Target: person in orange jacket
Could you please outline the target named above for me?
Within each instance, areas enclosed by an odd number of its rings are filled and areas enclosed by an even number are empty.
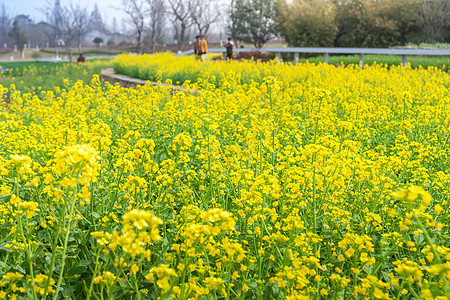
[[[208,50],[207,43],[207,42],[204,36],[202,35],[200,38],[200,42],[201,58],[203,62],[206,60],[206,55]]]
[[[198,36],[200,35],[196,36],[194,44],[194,53],[197,59],[200,60],[201,58],[201,51],[200,40],[200,36]]]

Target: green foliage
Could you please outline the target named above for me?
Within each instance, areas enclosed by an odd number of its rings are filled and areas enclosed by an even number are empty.
[[[272,0],[236,0],[233,5],[230,17],[232,24],[230,28],[231,34],[234,39],[244,42],[252,43],[257,48],[262,48],[263,45],[275,35],[275,22],[274,18],[276,13],[276,1]]]
[[[337,30],[335,23],[335,5],[325,0],[314,0],[306,1],[300,0],[288,1],[284,0],[279,2],[278,13],[277,20],[279,24],[279,29],[281,34],[289,45],[300,47],[318,47],[333,46]]]
[[[38,52],[34,52],[31,57],[32,57],[32,58],[37,60],[41,58],[43,56]]]
[[[440,42],[444,41],[445,39],[450,40],[450,36],[449,32],[450,26],[450,0],[435,0],[433,1],[422,1],[417,3],[417,7],[418,11],[419,21],[422,26],[424,32],[427,34],[431,41],[435,41]]]
[[[413,3],[414,0],[399,0],[397,1],[392,1],[390,8],[384,11],[385,17],[391,20],[395,21],[398,34],[398,43],[403,45],[409,41],[414,41],[423,39],[423,35],[424,35],[421,31],[421,27],[418,16],[418,11]]]
[[[448,43],[421,43],[419,44],[409,43],[406,45],[418,48],[431,48],[446,49],[450,49],[450,44]]]
[[[450,0],[438,0],[434,1],[420,0],[363,0],[341,1],[311,0],[279,0],[277,22],[279,31],[289,44],[293,46],[324,46],[351,47],[386,47],[398,45],[403,45],[408,42],[418,43],[425,41],[445,42],[450,39]]]
[[[6,72],[0,73],[0,80],[4,88],[14,84],[17,90],[24,92],[39,92],[43,90],[50,90],[56,88],[64,88],[69,84],[73,84],[80,80],[84,82],[90,82],[94,74],[99,74],[102,69],[108,67],[108,61],[89,61],[83,65],[72,63],[59,63],[37,62],[11,62],[3,63],[0,65],[13,70]],[[66,83],[63,79],[67,79]]]
[[[336,6],[336,19],[339,29],[335,42],[336,46],[367,47],[384,47],[397,44],[400,36],[395,20],[391,19],[388,14],[395,7],[392,1],[384,0],[379,1],[367,0],[356,0],[347,2],[339,2]]]
[[[93,43],[96,43],[94,44],[99,45],[103,43],[103,39],[100,37],[95,37],[93,41]]]
[[[20,29],[18,20],[16,20],[13,22],[13,26],[11,30],[8,34],[8,35],[13,41],[19,50],[23,50],[24,46],[24,45],[28,43],[28,39],[26,38],[24,34]]]

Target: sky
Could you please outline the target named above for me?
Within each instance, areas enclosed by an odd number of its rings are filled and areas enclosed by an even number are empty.
[[[67,5],[68,6],[72,4],[76,6],[78,4],[82,7],[87,7],[89,14],[93,9],[96,3],[97,4],[102,15],[104,22],[108,25],[112,24],[113,19],[115,16],[119,25],[121,22],[122,18],[126,17],[123,12],[115,8],[121,8],[121,0],[60,0],[62,5]],[[45,14],[39,10],[45,8],[49,4],[53,5],[55,0],[0,0],[0,4],[4,3],[8,10],[10,15],[14,16],[20,14],[29,15],[33,21],[37,22],[45,20]]]

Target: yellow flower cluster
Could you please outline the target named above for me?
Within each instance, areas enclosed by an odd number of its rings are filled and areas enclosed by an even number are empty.
[[[54,285],[56,283],[54,279],[50,278],[46,275],[42,274],[37,274],[34,279],[35,287],[35,291],[40,295],[44,295],[44,296],[51,293],[55,293]]]
[[[0,110],[0,218],[2,242],[0,256],[2,273],[0,297],[114,299],[257,299],[359,298],[370,299],[410,298],[439,299],[450,298],[450,239],[448,138],[450,134],[450,75],[434,68],[414,69],[376,65],[363,67],[304,64],[297,65],[253,62],[208,62],[199,65],[193,58],[161,55],[120,56],[113,62],[117,68],[147,79],[178,82],[188,89],[180,91],[148,84],[131,89],[101,82],[95,75],[90,82],[31,93],[8,88],[9,108]]]
[[[8,299],[17,299],[18,296],[23,296],[26,292],[26,291],[22,286],[18,286],[18,281],[20,281],[24,276],[24,275],[17,272],[9,272],[2,276],[2,280],[0,282],[0,299],[5,299],[8,295]]]
[[[82,145],[76,145],[71,147],[67,147],[55,154],[55,163],[52,170],[54,173],[59,175],[64,174],[70,175],[74,177],[79,175],[80,181],[83,185],[87,185],[91,181],[95,181],[98,175],[98,170],[99,166],[97,161],[99,157],[95,149],[89,145],[86,144]]]
[[[161,239],[159,232],[158,226],[162,224],[162,220],[152,215],[152,212],[134,209],[123,216],[123,225],[121,235],[116,230],[111,234],[107,232],[92,232],[91,235],[96,238],[101,245],[108,245],[110,249],[114,251],[119,246],[127,253],[134,257],[137,255],[142,254],[148,257],[150,254],[149,250],[144,249],[146,245]]]
[[[165,292],[166,292],[170,289],[172,285],[169,282],[170,278],[172,277],[176,277],[178,276],[175,270],[171,268],[167,264],[163,264],[157,267],[153,267],[150,269],[150,273],[145,278],[151,282],[155,281],[154,273],[157,277],[156,285],[160,288]]]

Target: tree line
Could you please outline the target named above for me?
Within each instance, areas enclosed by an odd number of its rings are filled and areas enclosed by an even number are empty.
[[[121,0],[121,6],[117,8],[123,12],[126,17],[128,35],[133,37],[137,52],[142,52],[145,45],[148,51],[156,52],[156,44],[172,39],[176,42],[178,50],[184,50],[189,40],[196,35],[210,35],[216,31],[232,37],[236,43],[250,43],[260,49],[268,40],[275,38],[283,38],[290,46],[311,47],[383,47],[424,42],[450,42],[450,0],[263,0]],[[45,22],[34,24],[23,19],[19,22],[10,17],[4,4],[0,6],[0,44],[9,39],[23,46],[27,38],[36,39],[44,34],[52,46],[62,41],[66,46],[81,46],[82,36],[91,28],[107,31],[98,6],[89,14],[87,8],[79,5],[63,5],[60,0],[50,0],[42,10],[46,17]],[[117,23],[114,18],[112,32],[116,31]]]
[[[122,0],[122,10],[126,13],[134,27],[136,42],[136,51],[141,53],[145,38],[153,53],[157,42],[165,40],[169,31],[178,46],[178,50],[182,50],[187,41],[192,38],[192,32],[195,35],[207,35],[210,31],[213,25],[224,26],[224,18],[227,14],[227,9],[225,3],[221,0]]]
[[[314,46],[321,47],[325,46],[346,47],[384,47],[398,45],[403,45],[407,43],[434,42],[450,42],[450,0],[336,0],[332,1],[324,0],[295,0],[291,1],[279,0],[277,10],[273,17],[278,21],[273,34],[280,34],[286,39],[287,43],[293,46]]]
[[[327,46],[344,47],[385,47],[409,43],[434,42],[450,42],[450,0],[281,0],[233,0],[229,1],[211,0],[122,0],[123,4],[138,7],[135,3],[141,3],[137,11],[144,12],[140,17],[141,22],[136,27],[136,33],[145,29],[145,20],[147,17],[150,25],[163,24],[166,19],[170,20],[180,51],[187,39],[189,30],[193,28],[197,34],[207,34],[210,28],[217,23],[237,42],[251,43],[258,49],[271,39],[281,37],[291,46],[323,47]],[[153,45],[162,32],[153,27],[150,31]],[[137,45],[141,44],[138,34]],[[147,5],[147,10],[141,9]]]

